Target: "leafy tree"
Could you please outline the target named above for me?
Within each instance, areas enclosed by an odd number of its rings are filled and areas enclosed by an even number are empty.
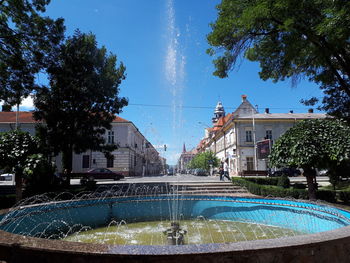
[[[40,154],[35,154],[28,156],[23,171],[23,173],[26,179],[26,194],[31,196],[32,195],[41,193],[49,191],[55,183],[55,176],[54,178],[55,167],[49,160],[45,154],[39,153]]]
[[[19,130],[15,130],[13,131],[0,134],[0,169],[6,167],[11,167],[15,175],[16,189],[16,198],[18,202],[22,197],[22,184],[23,172],[26,165],[27,165],[29,156],[30,156],[39,152],[39,143],[38,139],[32,136],[28,132],[24,132]]]
[[[316,173],[314,168],[328,168],[332,174],[336,171],[337,167],[350,159],[350,128],[346,123],[339,120],[306,120],[298,123],[279,138],[274,144],[269,159],[270,167],[301,167],[304,171],[304,175],[307,179],[309,195],[310,199],[316,199],[314,180]]]
[[[350,122],[350,2],[341,0],[222,0],[218,7],[218,17],[215,23],[211,24],[212,31],[208,36],[208,42],[213,48],[207,50],[209,54],[215,56],[214,63],[216,70],[213,75],[225,78],[238,62],[241,55],[252,61],[258,61],[261,67],[260,76],[263,80],[271,79],[276,82],[291,77],[294,84],[302,76],[306,76],[309,80],[319,84],[324,93],[324,97],[320,108],[334,115],[344,117]],[[313,105],[317,103],[317,98],[312,98],[304,103]]]
[[[217,158],[213,152],[209,151],[207,152],[198,153],[191,161],[188,166],[188,168],[192,169],[196,169],[197,168],[206,170],[208,173],[212,164],[212,167],[218,167],[220,163],[219,159]]]
[[[118,97],[120,82],[125,79],[125,68],[122,63],[116,68],[117,57],[112,54],[107,54],[106,47],[98,48],[94,34],[85,34],[77,31],[62,46],[55,62],[49,65],[48,70],[50,86],[39,89],[34,102],[36,109],[33,116],[38,120],[42,120],[46,123],[38,129],[41,138],[45,139],[50,146],[53,153],[57,154],[62,152],[63,167],[71,172],[72,166],[72,152],[81,153],[89,149],[107,153],[115,149],[116,145],[107,145],[103,136],[107,129],[111,129],[111,124],[116,114],[120,112],[122,107],[127,105],[127,99]]]
[[[52,58],[53,54],[64,35],[64,30],[63,19],[54,20],[39,15],[45,11],[45,7],[51,0],[0,0],[0,99],[5,101],[6,104],[13,105],[19,105],[23,97],[27,97],[31,92],[37,88],[35,81],[35,76]]]

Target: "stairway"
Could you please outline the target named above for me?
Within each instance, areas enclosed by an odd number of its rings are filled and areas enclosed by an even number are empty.
[[[202,182],[198,181],[200,182],[196,182],[170,183],[169,185],[176,188],[179,194],[186,195],[186,194],[191,195],[223,195],[227,196],[248,197],[252,197],[255,195],[250,194],[247,190],[239,186],[235,186],[230,182]]]

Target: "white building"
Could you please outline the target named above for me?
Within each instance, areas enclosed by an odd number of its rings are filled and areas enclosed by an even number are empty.
[[[116,143],[119,148],[111,153],[111,158],[106,158],[104,154],[100,152],[90,151],[80,154],[73,154],[72,167],[72,172],[83,172],[95,167],[106,168],[121,173],[127,176],[158,175],[162,170],[165,162],[160,156],[158,152],[148,140],[142,135],[138,129],[132,122],[116,116],[112,124],[112,128],[105,133],[106,143]],[[19,112],[19,129],[26,131],[33,135],[35,134],[35,127],[36,123],[33,118],[31,112]],[[0,132],[7,131],[15,129],[16,116],[16,112],[0,112]],[[56,165],[59,171],[61,171],[61,161],[59,157],[56,160]]]
[[[315,113],[311,110],[307,113],[293,113],[292,111],[288,113],[270,113],[269,109],[265,109],[265,113],[258,113],[257,109],[247,100],[247,96],[242,95],[242,102],[234,112],[222,116],[214,123],[212,128],[207,128],[205,132],[205,136],[198,146],[198,151],[204,151],[209,150],[213,151],[220,160],[224,160],[228,157],[230,170],[230,175],[236,175],[245,170],[267,170],[267,159],[257,159],[256,146],[257,142],[268,139],[273,143],[278,138],[290,128],[294,126],[297,121],[308,119],[315,119],[326,118],[327,114]],[[213,121],[217,113],[217,107],[215,108]]]

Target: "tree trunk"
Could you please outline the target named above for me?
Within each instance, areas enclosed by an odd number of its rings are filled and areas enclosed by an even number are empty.
[[[70,181],[72,169],[72,156],[73,158],[72,148],[70,147],[68,148],[71,148],[62,152],[63,172],[65,177],[66,177],[65,179],[66,181],[65,186],[69,186],[70,185]]]
[[[23,186],[22,179],[23,177],[21,172],[17,171],[15,171],[15,181],[16,197],[16,202],[20,202],[18,201],[22,200],[22,190]]]
[[[62,157],[63,169],[68,171],[70,173],[72,170],[72,159],[73,155],[72,153],[72,149],[69,149],[62,152]]]
[[[313,168],[307,167],[308,168],[303,168],[304,172],[304,176],[305,176],[307,180],[308,190],[309,200],[316,200],[316,191],[315,182],[314,184],[316,174],[315,170]]]
[[[16,116],[15,129],[17,130],[19,127],[19,103],[17,103],[16,108]]]

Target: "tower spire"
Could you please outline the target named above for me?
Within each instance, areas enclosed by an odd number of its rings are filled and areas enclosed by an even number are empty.
[[[186,147],[184,142],[183,144],[183,153],[187,152],[186,151]]]

